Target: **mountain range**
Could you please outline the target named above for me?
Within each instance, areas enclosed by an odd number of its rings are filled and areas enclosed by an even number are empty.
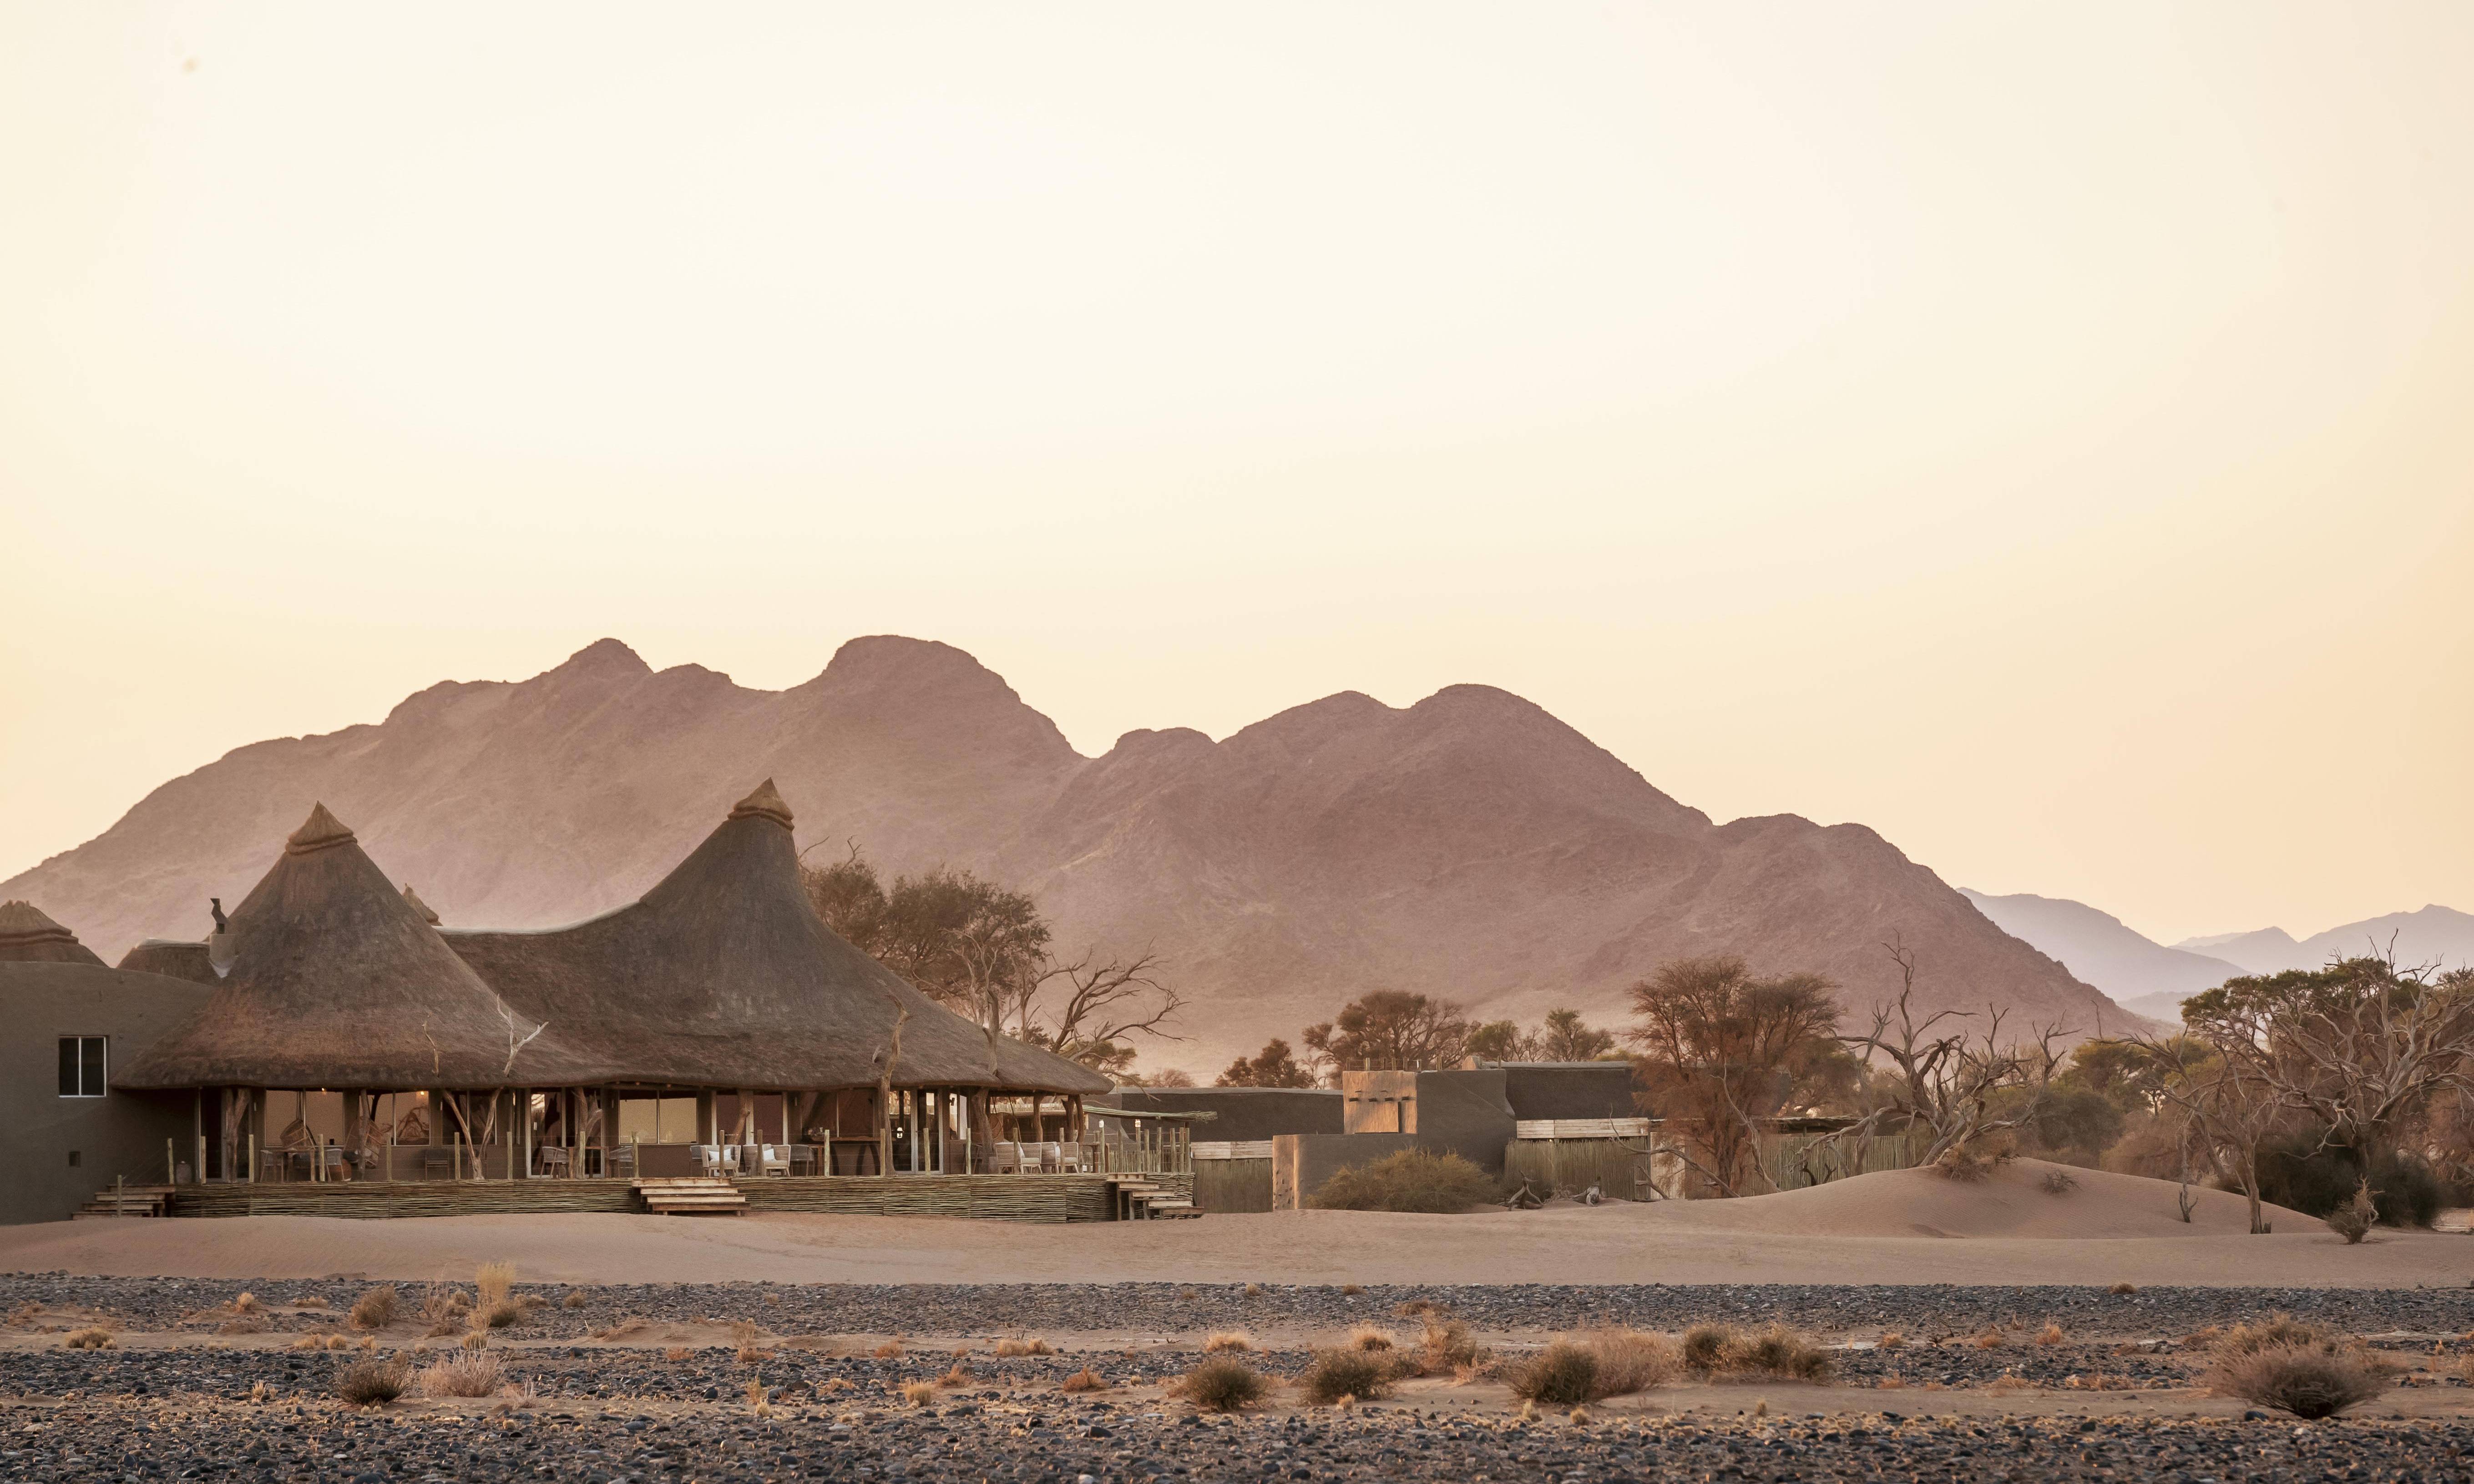
[[[2346,923],[2299,941],[2278,927],[2188,939],[2169,946],[2156,943],[2098,909],[2074,900],[2028,895],[1993,896],[1963,888],[1961,893],[1996,924],[2060,961],[2076,975],[2140,1015],[2170,1021],[2177,1017],[2180,1000],[2234,977],[2323,966],[2335,958],[2392,950],[2399,964],[2438,964],[2448,969],[2474,964],[2474,916],[2438,905]]]
[[[1779,815],[1714,824],[1529,701],[1485,685],[1453,685],[1400,709],[1348,691],[1280,712],[1220,740],[1183,729],[1129,731],[1098,758],[1078,754],[1054,724],[966,653],[941,643],[878,635],[848,641],[815,679],[781,692],[752,689],[692,663],[655,672],[623,644],[606,638],[526,682],[443,682],[406,698],[380,723],[252,744],[154,790],[100,836],[1,884],[0,898],[29,898],[111,960],[143,936],[202,937],[210,896],[235,902],[266,870],[290,826],[322,800],[450,925],[523,927],[565,922],[633,900],[759,780],[771,776],[795,813],[800,849],[837,855],[855,844],[887,874],[948,864],[1031,891],[1070,951],[1158,952],[1189,1003],[1183,1041],[1145,1048],[1144,1066],[1180,1065],[1200,1076],[1377,988],[1429,992],[1524,1023],[1565,1004],[1605,1024],[1625,1016],[1626,988],[1674,957],[1732,951],[1765,972],[1815,969],[1836,981],[1851,1015],[1897,992],[1891,938],[1912,950],[1925,1009],[2007,1009],[2010,1028],[2055,1022],[2078,1034],[2128,1025],[2121,1009],[1868,828]]]

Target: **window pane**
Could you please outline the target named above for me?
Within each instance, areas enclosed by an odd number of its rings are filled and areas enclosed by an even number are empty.
[[[83,1085],[83,1095],[99,1097],[105,1095],[105,1039],[100,1037],[82,1039]]]
[[[77,1038],[63,1038],[59,1041],[59,1090],[61,1096],[78,1096],[80,1074],[79,1041]]]

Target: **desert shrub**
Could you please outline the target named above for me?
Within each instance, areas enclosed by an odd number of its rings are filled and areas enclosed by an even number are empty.
[[[1389,1352],[1395,1348],[1395,1338],[1387,1330],[1371,1325],[1360,1324],[1350,1329],[1347,1345],[1356,1350],[1373,1352]]]
[[[114,1348],[114,1341],[111,1335],[101,1328],[89,1327],[72,1330],[61,1341],[63,1348],[74,1350],[103,1350]]]
[[[1260,1400],[1269,1389],[1266,1378],[1242,1362],[1226,1355],[1207,1358],[1187,1372],[1177,1382],[1176,1393],[1199,1407],[1213,1411],[1230,1412]]]
[[[348,1314],[348,1320],[355,1328],[372,1330],[381,1328],[394,1319],[400,1303],[398,1290],[392,1285],[381,1285],[368,1289],[354,1302]]]
[[[2051,1347],[2063,1344],[2066,1338],[2065,1330],[2056,1323],[2049,1322],[2034,1335],[2034,1343],[2041,1347]]]
[[[905,1353],[904,1348],[898,1340],[888,1340],[876,1347],[872,1353],[874,1358],[883,1359],[897,1358]]]
[[[1738,1338],[1738,1332],[1732,1325],[1703,1324],[1690,1327],[1682,1337],[1681,1348],[1684,1364],[1695,1372],[1710,1372],[1720,1368],[1728,1351]]]
[[[694,1351],[689,1346],[672,1346],[666,1349],[664,1352],[665,1358],[672,1362],[682,1362],[693,1358]]]
[[[2265,1406],[2273,1406],[2307,1420],[2323,1418],[2380,1394],[2388,1383],[2375,1366],[2361,1352],[2323,1345],[2283,1343],[2221,1354],[2203,1377],[2212,1388]]]
[[[1257,1348],[1251,1336],[1244,1331],[1220,1331],[1209,1334],[1203,1347],[1205,1352],[1248,1352]]]
[[[2365,1185],[2358,1185],[2350,1201],[2325,1216],[2325,1225],[2344,1239],[2349,1246],[2364,1241],[2377,1217],[2376,1206]]]
[[[570,1289],[560,1302],[560,1306],[570,1309],[583,1308],[588,1301],[583,1291],[579,1289]]]
[[[1352,1349],[1328,1349],[1316,1352],[1298,1381],[1309,1401],[1329,1405],[1344,1397],[1368,1400],[1386,1395],[1395,1376],[1395,1366],[1387,1354]]]
[[[2138,1290],[2135,1284],[2124,1281],[2117,1281],[2107,1289],[2110,1294],[2118,1296],[2124,1296],[2136,1294]]]
[[[2262,1199],[2324,1219],[2349,1205],[2365,1179],[2352,1151],[2336,1147],[2320,1148],[2320,1131],[2314,1129],[2274,1140],[2262,1147],[2258,1166]],[[2394,1154],[2376,1159],[2367,1179],[2378,1223],[2393,1227],[2427,1227],[2445,1201],[2444,1183],[2426,1161],[2412,1154]]]
[[[263,1306],[252,1292],[244,1291],[232,1301],[231,1307],[237,1313],[247,1314],[258,1312]]]
[[[1313,1195],[1309,1204],[1318,1209],[1438,1213],[1457,1212],[1491,1202],[1498,1194],[1495,1183],[1474,1164],[1455,1154],[1439,1154],[1420,1149],[1406,1149],[1361,1166],[1346,1166],[1333,1174]]]
[[[2056,1195],[2066,1194],[2077,1187],[2077,1179],[2066,1170],[2059,1167],[2048,1168],[2040,1180],[2040,1187],[2047,1193]]]
[[[1735,1338],[1721,1356],[1723,1369],[1731,1373],[1772,1376],[1783,1379],[1819,1381],[1827,1379],[1833,1369],[1829,1353],[1801,1334],[1783,1325],[1773,1324],[1759,1330]]]
[[[937,1388],[933,1382],[920,1380],[903,1383],[899,1388],[899,1393],[908,1404],[914,1407],[923,1407],[934,1400]]]
[[[1354,1296],[1361,1295],[1364,1291],[1362,1285],[1352,1282],[1341,1284],[1340,1293],[1345,1296]]]
[[[999,1340],[994,1348],[994,1353],[1001,1357],[1032,1356],[1044,1356],[1053,1353],[1051,1347],[1042,1339],[1035,1337],[1013,1337]]]
[[[1568,1340],[1557,1340],[1515,1367],[1509,1378],[1513,1393],[1527,1401],[1557,1405],[1579,1405],[1598,1396],[1598,1359],[1588,1348]]]
[[[476,1271],[475,1293],[471,1319],[473,1328],[499,1328],[514,1323],[524,1312],[524,1306],[514,1300],[511,1290],[517,1272],[514,1264],[502,1261],[481,1264]]]
[[[1887,1351],[1904,1349],[1907,1342],[1903,1332],[1891,1330],[1882,1332],[1876,1345],[1879,1349]]]
[[[423,1395],[433,1398],[477,1398],[495,1395],[505,1381],[497,1354],[485,1350],[463,1351],[435,1362],[420,1372],[416,1380]]]
[[[1100,1373],[1086,1365],[1083,1369],[1065,1377],[1060,1384],[1060,1390],[1069,1393],[1084,1393],[1108,1389],[1109,1384]]]
[[[406,1363],[400,1358],[383,1360],[371,1356],[352,1361],[337,1370],[333,1385],[334,1394],[342,1400],[354,1405],[370,1405],[394,1400],[407,1389],[410,1379]]]

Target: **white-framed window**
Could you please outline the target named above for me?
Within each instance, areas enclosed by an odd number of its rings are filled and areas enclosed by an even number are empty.
[[[107,1037],[60,1037],[60,1096],[64,1097],[103,1097],[106,1093],[107,1065]]]

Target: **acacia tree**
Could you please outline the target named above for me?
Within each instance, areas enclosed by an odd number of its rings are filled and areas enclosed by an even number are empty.
[[[2231,979],[2184,1002],[2181,1013],[2190,1034],[2202,1039],[2280,1106],[2323,1127],[2323,1147],[2342,1148],[2364,1177],[2397,1149],[2402,1130],[2445,1092],[2474,1090],[2474,969],[2437,974],[2431,967],[2399,968],[2389,956],[2367,956],[2333,962],[2323,969]]]
[[[1269,1041],[1254,1058],[1239,1057],[1217,1079],[1217,1087],[1312,1089],[1318,1081],[1312,1070],[1298,1061],[1288,1041],[1275,1038]]]
[[[2153,1070],[2148,1082],[2163,1105],[2180,1113],[2183,1123],[2182,1220],[2191,1219],[2189,1151],[2195,1144],[2219,1176],[2243,1191],[2247,1201],[2250,1233],[2268,1233],[2257,1162],[2261,1148],[2283,1115],[2279,1096],[2247,1058],[2226,1055],[2203,1036],[2180,1036],[2162,1041],[2143,1040],[2137,1042]]]
[[[1756,978],[1740,957],[1715,956],[1675,961],[1630,990],[1637,1021],[1625,1035],[1639,1049],[1648,1100],[1686,1137],[1678,1155],[1725,1197],[1741,1193],[1758,1178],[1759,1121],[1776,1116],[1793,1091],[1792,1068],[1812,1042],[1830,1035],[1835,1015],[1831,982],[1814,973],[1792,973],[1772,978]]]
[[[1376,991],[1346,1005],[1332,1021],[1305,1028],[1299,1040],[1332,1072],[1353,1068],[1409,1070],[1433,1068],[1452,1065],[1463,1059],[1473,1027],[1458,1003],[1402,991]]]

